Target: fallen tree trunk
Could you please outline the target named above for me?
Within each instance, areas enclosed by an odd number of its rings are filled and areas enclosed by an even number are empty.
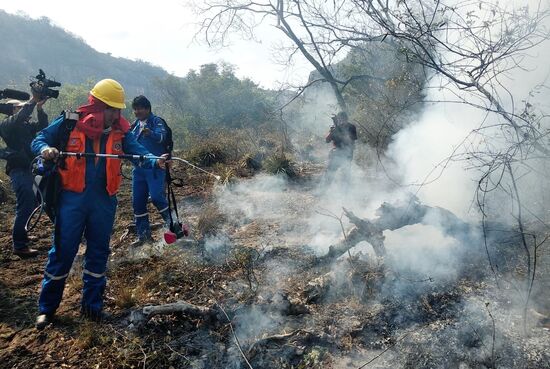
[[[131,311],[129,318],[129,323],[132,329],[144,325],[152,318],[159,315],[182,314],[201,319],[211,323],[220,322],[225,322],[224,314],[218,303],[211,307],[199,306],[181,300],[174,303],[147,306]],[[266,312],[275,311],[285,316],[306,314],[310,313],[307,307],[295,302],[291,302],[286,294],[279,292],[266,300],[263,304],[261,303],[254,305]]]
[[[412,224],[428,224],[437,226],[447,235],[456,238],[462,242],[470,242],[474,239],[480,240],[478,233],[472,225],[463,221],[451,212],[439,207],[431,207],[420,203],[416,197],[412,196],[410,201],[394,205],[384,202],[376,211],[377,218],[371,220],[359,218],[351,211],[344,208],[344,213],[351,223],[355,226],[346,238],[337,244],[330,246],[328,253],[320,259],[328,260],[339,257],[362,241],[368,242],[373,248],[377,257],[383,258],[386,253],[384,242],[385,238],[383,234],[385,230],[395,230]]]
[[[247,352],[250,357],[255,357],[258,353],[265,352],[268,347],[279,345],[292,345],[304,347],[315,345],[328,345],[330,340],[324,332],[317,334],[311,331],[302,329],[298,329],[289,333],[274,335],[262,338],[250,345]]]

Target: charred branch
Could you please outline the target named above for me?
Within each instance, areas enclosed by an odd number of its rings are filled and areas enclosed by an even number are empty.
[[[392,231],[409,225],[420,224],[430,224],[434,225],[436,221],[446,235],[456,238],[463,242],[472,242],[472,237],[478,238],[476,228],[470,224],[463,221],[450,211],[439,207],[431,207],[420,203],[416,197],[412,197],[408,203],[394,205],[385,202],[376,211],[377,218],[371,220],[359,218],[351,211],[344,208],[344,213],[355,227],[349,233],[346,238],[339,243],[330,247],[329,252],[321,259],[326,260],[332,260],[340,256],[364,240],[372,245],[377,257],[382,258],[386,253],[383,232],[387,230]]]
[[[328,344],[328,337],[323,333],[318,334],[304,329],[298,329],[291,332],[269,336],[261,339],[253,343],[248,350],[248,356],[253,357],[263,352],[270,347],[276,345],[285,345],[297,347],[299,346],[306,347],[313,345],[324,345]]]
[[[221,311],[217,308],[213,307],[205,307],[196,305],[183,301],[178,301],[178,302],[159,305],[146,306],[142,308],[132,311],[129,318],[130,325],[134,328],[145,325],[152,317],[160,315],[183,314],[209,321],[222,321]]]

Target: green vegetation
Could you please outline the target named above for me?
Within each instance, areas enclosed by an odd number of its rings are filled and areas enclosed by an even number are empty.
[[[349,83],[343,94],[350,105],[354,107],[351,117],[358,125],[360,136],[373,147],[386,148],[390,142],[393,135],[411,121],[411,115],[419,112],[423,105],[426,76],[420,65],[408,62],[402,52],[390,43],[379,43],[351,51],[343,61],[337,64],[336,68],[347,79],[353,76],[367,75],[372,77],[358,78]]]
[[[330,67],[333,74],[338,80],[350,82],[342,89],[342,95],[346,102],[350,119],[357,127],[360,140],[376,148],[385,149],[391,141],[392,136],[412,120],[413,116],[421,110],[424,97],[424,88],[427,78],[421,66],[409,62],[403,52],[390,42],[366,44],[360,49],[352,49],[344,59]],[[330,115],[339,111],[330,85],[322,80],[318,72],[311,72],[309,79],[310,86],[301,97],[288,106],[285,112],[286,120],[315,133],[320,133],[331,125]]]
[[[153,103],[153,112],[165,118],[173,130],[175,148],[185,150],[188,158],[199,165],[210,166],[218,164],[240,163],[239,168],[255,171],[262,169],[272,173],[285,173],[292,177],[295,173],[289,154],[306,159],[313,144],[322,142],[318,136],[297,134],[296,130],[305,126],[314,127],[317,135],[331,124],[327,110],[326,93],[331,94],[327,83],[314,83],[302,96],[286,107],[283,117],[277,109],[294,97],[292,90],[279,92],[262,89],[251,80],[237,78],[234,67],[226,63],[206,64],[182,77],[171,76],[162,69],[141,61],[133,61],[97,52],[81,39],[55,26],[46,17],[36,20],[0,12],[0,38],[5,46],[4,61],[0,66],[0,85],[27,89],[29,78],[41,67],[52,77],[63,83],[58,99],[51,99],[45,107],[52,120],[63,110],[73,109],[85,103],[90,89],[99,78],[109,77],[121,81],[127,92],[127,107],[123,113],[129,120],[134,121],[130,101],[138,94],[146,94]],[[358,126],[360,139],[374,147],[385,148],[393,135],[406,124],[412,114],[418,110],[425,78],[418,67],[406,61],[396,47],[388,43],[378,43],[350,52],[347,57],[333,66],[335,76],[343,80],[356,76],[368,76],[351,80],[342,93],[350,108],[350,117]],[[229,179],[242,170],[237,168],[227,174]],[[309,80],[319,78],[314,71]],[[314,100],[314,107],[308,107]]]
[[[156,111],[164,113],[166,118],[178,127],[178,132],[206,136],[218,129],[229,129],[254,127],[273,120],[274,106],[273,92],[260,89],[252,80],[236,78],[234,67],[224,63],[202,65],[199,71],[192,70],[183,78],[170,77],[156,80],[155,85],[161,95]]]

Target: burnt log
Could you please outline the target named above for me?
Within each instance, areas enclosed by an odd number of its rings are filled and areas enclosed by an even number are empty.
[[[322,332],[318,334],[304,329],[298,329],[291,332],[265,337],[251,344],[247,352],[248,356],[252,358],[261,353],[265,353],[270,347],[286,346],[299,347],[310,347],[315,345],[324,346],[328,346],[332,344],[331,338]]]
[[[207,307],[195,305],[184,301],[176,301],[178,302],[156,305],[146,306],[132,311],[129,318],[130,328],[136,328],[145,324],[153,317],[159,315],[183,314],[209,321],[218,321],[223,320],[223,316],[219,314],[222,312],[218,308],[212,307]]]
[[[432,207],[422,204],[414,195],[408,201],[396,204],[384,202],[376,211],[377,218],[371,220],[359,218],[351,211],[344,208],[344,214],[354,226],[349,235],[337,244],[330,246],[329,252],[320,259],[330,260],[339,257],[362,241],[366,241],[371,244],[377,257],[382,259],[386,253],[384,242],[385,238],[383,234],[385,230],[395,230],[410,225],[421,224],[438,226],[444,234],[457,239],[462,242],[471,242],[479,239],[479,233],[477,227],[465,222],[448,210],[438,207]]]

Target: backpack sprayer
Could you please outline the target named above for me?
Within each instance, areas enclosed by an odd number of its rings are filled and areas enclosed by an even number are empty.
[[[169,172],[167,169],[167,196],[169,208],[170,222],[169,231],[164,233],[164,239],[167,244],[172,244],[178,239],[182,238],[189,235],[189,231],[188,227],[180,222],[174,191],[170,185],[172,180]],[[157,156],[134,155],[130,154],[107,154],[85,153],[78,153],[61,151],[59,156],[72,156],[78,158],[87,157],[91,157],[95,158],[99,157],[117,159],[137,160],[142,161],[147,158],[150,159],[164,159],[163,157]],[[179,161],[215,178],[218,181],[222,178],[195,165],[184,159],[176,157],[170,157],[169,160]],[[172,213],[173,208],[175,215],[175,218]]]
[[[142,161],[146,159],[167,159],[161,156],[145,155],[119,154],[104,154],[88,153],[84,153],[66,152],[62,151],[58,153],[61,156],[71,156],[79,158],[86,157],[99,157],[117,159],[138,160]],[[203,169],[195,165],[184,159],[177,157],[171,157],[166,160],[172,160],[181,162],[187,164],[193,168],[198,170],[213,177],[217,180],[221,180],[221,177]]]
[[[146,155],[118,154],[101,154],[81,152],[71,152],[59,151],[60,157],[66,157],[70,156],[78,158],[85,158],[89,157],[98,158],[116,159],[137,160],[142,161],[146,159],[166,159],[181,162],[214,178],[219,181],[221,177],[199,167],[182,158],[176,157],[165,158],[160,156]],[[29,232],[36,226],[40,218],[45,211],[51,220],[55,221],[55,206],[58,194],[54,191],[48,191],[46,194],[42,191],[48,190],[47,187],[35,182],[38,197],[40,204],[31,214],[26,224],[25,229]],[[170,185],[171,179],[169,171],[167,171],[167,194],[170,211],[170,229],[164,235],[165,242],[170,244],[183,237],[188,236],[189,232],[188,228],[180,222],[174,192]],[[33,161],[32,166],[32,170],[34,174],[43,178],[48,176],[55,172],[56,166],[53,161],[47,161],[38,156]],[[39,214],[36,220],[30,226],[32,218],[38,213]],[[174,210],[175,218],[172,214],[172,206]]]

